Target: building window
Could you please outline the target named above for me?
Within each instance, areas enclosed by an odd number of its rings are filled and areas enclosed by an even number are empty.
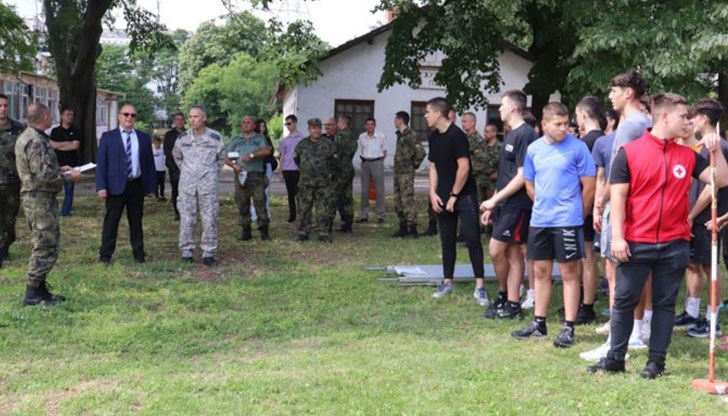
[[[410,121],[410,125],[412,129],[416,132],[420,141],[427,141],[428,136],[430,131],[427,125],[426,121],[424,117],[427,102],[411,102]]]
[[[97,103],[96,124],[100,126],[106,126],[108,121],[107,116],[108,115],[107,110],[107,102],[102,100],[98,100]]]
[[[30,103],[30,86],[25,84],[19,84],[19,91],[20,101],[19,99],[20,107],[20,112],[19,119],[25,121],[27,118],[27,108]]]
[[[349,115],[352,119],[352,124],[351,129],[355,136],[357,137],[366,130],[364,126],[366,119],[374,116],[374,101],[358,100],[337,100],[335,102],[334,114],[336,118],[343,115]]]
[[[34,88],[34,96],[33,98],[34,102],[45,104],[47,103],[47,89],[45,88]]]
[[[58,90],[48,89],[47,92],[47,104],[51,112],[53,119],[53,123],[60,123],[60,114],[58,106]]]
[[[17,120],[19,118],[18,103],[18,99],[16,95],[16,91],[17,83],[13,82],[5,81],[4,84],[4,93],[8,96],[9,106],[9,113],[10,117]]]

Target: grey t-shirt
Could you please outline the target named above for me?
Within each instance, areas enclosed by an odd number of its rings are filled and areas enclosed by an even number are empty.
[[[639,111],[633,110],[625,120],[620,123],[617,129],[611,153],[611,160],[613,160],[621,147],[643,136],[646,130],[652,126],[652,122],[646,115]],[[611,177],[611,165],[608,173],[610,174],[606,177]]]

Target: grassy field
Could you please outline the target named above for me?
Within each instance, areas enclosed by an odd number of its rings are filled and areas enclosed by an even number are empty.
[[[282,221],[287,216],[281,199],[274,199],[273,242],[243,242],[234,239],[239,230],[232,198],[223,200],[220,218],[220,266],[214,269],[178,262],[177,242],[178,223],[171,220],[170,206],[148,201],[145,219],[147,264],[134,264],[123,220],[116,256],[110,268],[97,263],[103,205],[93,197],[78,197],[73,217],[62,219],[62,245],[59,261],[49,280],[56,292],[68,296],[68,301],[56,307],[21,307],[29,243],[23,217],[19,219],[19,241],[11,249],[12,259],[0,273],[0,415],[66,414],[225,415],[287,414],[296,415],[511,415],[627,415],[705,415],[726,412],[728,405],[720,398],[692,390],[690,380],[707,376],[707,341],[689,339],[682,333],[676,333],[668,361],[669,374],[655,381],[643,381],[638,374],[645,362],[646,352],[632,353],[625,376],[589,375],[577,354],[603,342],[592,326],[577,328],[578,345],[568,350],[555,349],[550,342],[517,341],[510,337],[510,331],[528,322],[486,320],[472,297],[472,284],[457,286],[454,296],[436,302],[431,299],[432,288],[400,288],[396,284],[375,282],[379,273],[362,270],[365,265],[440,263],[438,239],[399,240],[388,238],[397,225],[391,215],[387,224],[358,226],[353,235],[334,235],[334,244],[293,242],[294,227]],[[724,353],[718,357],[719,377],[728,378],[728,361]],[[549,319],[551,337],[559,329],[555,312]],[[560,290],[554,290],[553,312],[560,306]],[[468,261],[465,249],[459,249],[459,261]],[[492,296],[497,289],[491,283],[487,289]]]

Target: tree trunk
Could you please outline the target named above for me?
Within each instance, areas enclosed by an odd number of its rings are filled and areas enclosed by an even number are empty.
[[[718,99],[722,104],[725,110],[722,115],[720,122],[720,129],[719,134],[724,137],[726,137],[725,133],[728,129],[728,73],[718,73]]]

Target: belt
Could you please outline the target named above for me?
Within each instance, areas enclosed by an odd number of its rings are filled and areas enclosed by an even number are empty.
[[[379,161],[384,159],[384,156],[377,158],[370,159],[366,158],[360,156],[360,159],[364,162],[374,162]]]
[[[141,177],[136,177],[138,178],[129,178],[127,179],[127,183],[134,183],[140,181],[141,181]]]

